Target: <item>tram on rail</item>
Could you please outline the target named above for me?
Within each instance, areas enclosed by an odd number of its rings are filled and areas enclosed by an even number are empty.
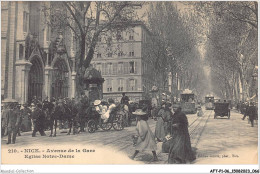
[[[214,108],[214,97],[212,96],[206,96],[205,99],[205,109],[208,110],[213,110]]]
[[[191,90],[187,90],[187,88],[180,96],[181,99],[180,104],[181,107],[183,112],[186,114],[193,114],[197,113],[196,102],[196,96]]]

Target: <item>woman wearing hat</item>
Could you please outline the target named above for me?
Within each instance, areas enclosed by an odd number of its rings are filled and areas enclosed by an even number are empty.
[[[152,151],[153,155],[153,161],[158,161],[158,159],[156,153],[157,146],[156,145],[155,138],[147,122],[148,118],[147,114],[140,109],[138,109],[132,114],[135,114],[137,116],[137,120],[138,120],[136,128],[138,137],[137,142],[135,148],[135,152],[131,158],[132,159],[134,159],[139,152],[146,151]]]
[[[182,112],[180,107],[176,109],[171,123],[173,128],[174,136],[170,141],[170,148],[168,158],[168,163],[171,164],[177,164],[191,162],[196,159],[195,155],[192,150],[191,145],[190,137],[188,129],[188,120],[185,114]]]
[[[162,142],[166,135],[167,135],[168,131],[168,123],[171,118],[171,113],[172,115],[170,108],[169,110],[170,104],[171,103],[162,103],[162,106],[158,113],[158,121],[156,123],[155,132],[155,136],[157,139],[157,141]]]

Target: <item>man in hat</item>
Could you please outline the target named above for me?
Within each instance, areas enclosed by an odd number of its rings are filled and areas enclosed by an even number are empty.
[[[86,96],[84,92],[81,93],[81,94],[79,110],[78,115],[79,115],[80,125],[80,132],[84,132],[86,130],[84,130],[86,119],[86,115],[85,117],[88,107],[89,109],[89,100],[87,96]]]
[[[242,114],[244,114],[243,118],[241,119],[244,120],[245,119],[248,114],[247,114],[249,106],[248,102],[244,102],[246,103],[244,104]]]
[[[17,131],[18,124],[20,120],[19,119],[18,115],[14,110],[16,106],[16,103],[10,103],[10,107],[6,113],[7,124],[8,136],[8,140],[7,144],[11,144],[9,143],[15,144]]]
[[[23,131],[30,131],[31,129],[31,111],[28,107],[27,103],[25,103],[21,108],[22,126],[21,124],[22,130]]]
[[[49,129],[51,123],[50,122],[51,118],[51,114],[53,110],[54,106],[53,102],[52,104],[53,98],[50,103],[48,100],[48,95],[43,102],[43,106],[42,107],[43,111],[45,114],[45,122],[44,129],[47,130],[48,130],[48,127]]]
[[[36,136],[36,132],[39,131],[41,135],[42,136],[46,136],[46,134],[44,132],[44,120],[45,116],[43,111],[41,110],[41,106],[42,107],[40,103],[39,102],[36,106],[35,110],[32,113],[32,117],[34,124],[34,128],[32,133],[32,137],[35,137]]]
[[[247,109],[245,115],[248,115],[249,117],[249,119],[251,123],[251,127],[254,127],[254,121],[257,116],[257,110],[253,103],[254,102],[250,102],[250,104]]]
[[[20,130],[22,122],[21,108],[21,104],[17,104],[14,110],[14,112],[16,112],[18,118],[19,116],[19,121],[17,127],[17,135],[20,136],[21,136]]]
[[[125,93],[122,93],[121,104],[129,105],[128,104],[129,100],[128,96],[125,95]]]
[[[7,114],[9,110],[9,105],[10,104],[6,103],[4,104],[3,105],[1,115],[1,124],[2,128],[1,126],[2,130],[2,136],[7,136],[8,131],[7,128]]]

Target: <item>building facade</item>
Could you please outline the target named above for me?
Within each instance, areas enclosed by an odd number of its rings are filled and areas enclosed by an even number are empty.
[[[99,40],[92,63],[96,69],[100,71],[105,81],[103,85],[103,96],[104,100],[111,98],[115,99],[119,102],[124,92],[132,101],[137,101],[148,98],[153,85],[158,86],[158,79],[160,79],[160,74],[155,74],[153,64],[154,66],[154,59],[149,55],[152,35],[143,23],[139,22],[134,22],[131,26],[124,29],[115,31],[108,33],[104,33],[100,36]]]
[[[46,19],[41,9],[43,5],[50,5],[50,2],[18,2],[10,1],[1,3],[1,46],[1,92],[2,98],[16,99],[20,103],[30,102],[35,97],[41,100],[47,97],[52,98],[75,97],[75,78],[76,74],[73,68],[74,57],[73,52],[73,44],[70,42],[72,35],[69,31],[61,31],[58,33],[51,32],[50,27],[45,23]]]
[[[53,31],[50,26],[46,23],[47,20],[42,8],[50,6],[52,2],[9,2],[1,2],[1,37],[1,91],[2,99],[15,99],[21,104],[32,101],[35,96],[38,100],[42,100],[46,97],[53,98],[75,97],[76,90],[75,50],[77,46],[74,43],[73,32],[70,30]],[[152,35],[143,23],[139,22],[133,22],[130,27],[109,32],[102,33],[97,44],[94,57],[91,62],[97,70],[101,72],[105,81],[103,85],[103,99],[113,98],[120,101],[123,92],[133,101],[138,101],[149,97],[153,85],[161,88],[163,75],[154,70],[155,60],[151,54],[151,49],[155,48],[151,46],[152,40]]]

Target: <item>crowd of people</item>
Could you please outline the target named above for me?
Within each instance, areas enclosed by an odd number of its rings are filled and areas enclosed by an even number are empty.
[[[29,103],[31,104],[26,103],[22,105],[15,101],[11,100],[10,101],[6,100],[2,101],[2,115],[1,119],[2,125],[2,137],[6,136],[14,138],[12,140],[8,139],[8,144],[13,143],[14,145],[17,135],[21,136],[20,131],[25,132],[32,131],[32,137],[35,137],[37,132],[39,132],[41,136],[46,136],[45,131],[47,130],[51,130],[50,136],[56,136],[56,130],[57,126],[61,130],[69,128],[68,135],[72,132],[75,134],[82,132],[85,132],[85,128],[87,120],[87,116],[89,115],[92,108],[95,108],[98,114],[100,114],[100,122],[102,118],[103,122],[107,122],[111,112],[116,106],[116,105],[113,99],[109,99],[107,103],[100,100],[96,100],[92,103],[90,103],[88,98],[83,92],[80,97],[76,98],[61,98],[57,99],[53,98],[49,99],[47,96],[43,101],[38,100],[35,96]],[[123,92],[122,97],[120,104],[122,104],[122,111],[125,116],[125,120],[125,126],[128,126],[128,123],[129,115],[131,103],[130,104],[129,99]],[[53,134],[53,129],[55,130]]]
[[[22,105],[15,101],[10,101],[6,100],[2,102],[2,115],[1,119],[2,125],[2,137],[8,135],[8,140],[7,144],[13,143],[14,145],[17,135],[21,136],[20,132],[22,131],[25,132],[32,131],[32,137],[35,137],[37,132],[39,132],[41,136],[46,136],[45,131],[48,130],[53,130],[53,126],[57,127],[57,121],[60,129],[66,127],[73,128],[73,134],[81,132],[79,131],[84,131],[85,123],[85,114],[87,109],[89,105],[88,97],[83,94],[80,98],[76,99],[72,98],[73,99],[66,98],[60,99],[51,98],[50,102],[47,96],[42,102],[35,97],[34,97],[30,104],[26,103]]]
[[[107,104],[102,104],[102,100],[96,100],[92,103],[89,103],[88,97],[83,93],[79,98],[75,99],[76,98],[68,99],[70,98],[57,99],[53,98],[49,101],[48,97],[41,101],[39,101],[35,96],[29,105],[28,103],[22,105],[16,102],[10,101],[6,101],[2,102],[2,136],[8,136],[7,144],[15,144],[17,135],[21,137],[21,132],[32,131],[32,137],[35,137],[37,132],[39,132],[41,136],[46,136],[45,130],[51,130],[50,136],[56,136],[56,131],[57,123],[59,123],[59,128],[69,128],[68,134],[70,134],[72,129],[74,135],[75,134],[85,131],[86,116],[89,112],[89,109],[95,108],[101,119],[105,122],[109,119],[109,115],[116,106],[116,105],[113,99],[109,99]],[[162,151],[168,153],[168,163],[173,164],[181,164],[194,161],[196,158],[191,146],[190,137],[188,129],[188,120],[185,114],[181,111],[181,107],[176,108],[175,109],[171,103],[163,101],[159,107],[152,107],[151,113],[147,113],[147,107],[138,107],[133,110],[129,99],[123,92],[121,102],[123,107],[122,110],[126,113],[130,113],[136,116],[136,127],[137,135],[134,136],[135,142],[135,151],[131,158],[133,159],[137,156],[139,152],[146,151],[151,151],[153,155],[153,160],[157,162],[158,158],[156,152],[158,142],[162,142]],[[257,108],[253,102],[249,103],[239,103],[236,108],[244,115],[243,120],[248,116],[252,127],[254,126],[254,122],[257,118]],[[151,130],[147,121],[150,115],[157,120],[154,132]],[[55,132],[53,135],[53,129],[55,126]]]
[[[153,155],[153,161],[157,161],[158,159],[156,152],[157,147],[156,142],[163,142],[162,151],[168,153],[168,164],[182,164],[196,160],[195,154],[192,150],[191,146],[190,137],[188,130],[188,121],[186,115],[182,112],[181,107],[175,108],[171,108],[171,103],[163,102],[158,112],[155,112],[157,119],[154,135],[147,122],[148,116],[146,112],[141,109],[137,109],[133,114],[137,115],[137,120],[138,120],[136,128],[137,136],[133,136],[137,138],[135,145],[135,151],[132,157],[130,158],[134,159],[140,151],[151,151]]]

